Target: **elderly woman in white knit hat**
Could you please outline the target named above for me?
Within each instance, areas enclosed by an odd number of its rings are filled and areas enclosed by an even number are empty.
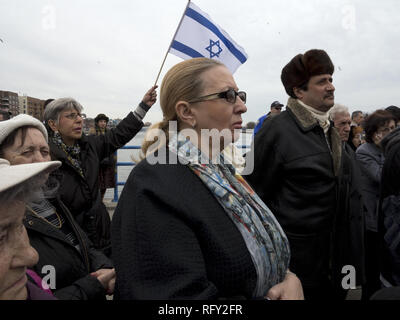
[[[24,222],[32,245],[39,252],[39,260],[33,269],[37,273],[42,276],[43,267],[50,265],[54,267],[57,275],[52,288],[56,297],[64,300],[77,299],[82,300],[105,299],[107,295],[113,292],[115,280],[115,273],[112,262],[102,253],[96,249],[76,222],[67,207],[55,193],[57,189],[53,182],[54,178],[50,177],[46,185],[46,192],[39,200],[31,201],[26,205],[26,218]],[[12,164],[39,163],[50,160],[47,131],[43,124],[39,120],[27,115],[20,115],[11,119],[0,123],[0,157],[8,160]],[[52,185],[51,192],[47,189]]]
[[[27,273],[27,268],[34,266],[38,260],[38,255],[35,249],[30,245],[26,230],[23,224],[23,220],[25,212],[25,202],[39,189],[41,184],[47,179],[48,172],[53,170],[61,165],[60,161],[44,162],[11,166],[9,162],[4,159],[0,159],[0,231],[0,300],[50,300],[55,299],[54,296],[46,292],[28,280]]]

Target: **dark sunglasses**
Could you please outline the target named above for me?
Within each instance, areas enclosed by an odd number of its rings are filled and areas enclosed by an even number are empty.
[[[189,103],[193,103],[198,102],[210,100],[219,98],[223,98],[227,101],[232,104],[236,102],[236,97],[239,96],[239,98],[244,102],[242,103],[246,103],[246,99],[247,97],[246,92],[242,91],[237,92],[233,89],[227,89],[229,90],[223,92],[211,94],[200,97],[193,100],[189,101]]]

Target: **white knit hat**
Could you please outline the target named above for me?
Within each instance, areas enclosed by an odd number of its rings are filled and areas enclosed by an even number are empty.
[[[40,173],[45,172],[45,171],[50,172],[61,166],[61,161],[54,161],[31,163],[27,164],[11,165],[7,160],[0,158],[0,192],[4,191],[21,183],[35,176]]]
[[[26,126],[33,126],[40,130],[43,134],[46,140],[47,143],[48,141],[48,134],[46,129],[44,125],[37,119],[33,117],[26,114],[21,114],[9,120],[3,121],[0,122],[0,144],[4,141],[7,136],[15,130],[21,127]]]

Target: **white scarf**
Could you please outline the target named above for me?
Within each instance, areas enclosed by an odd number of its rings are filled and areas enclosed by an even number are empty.
[[[329,116],[329,112],[322,112],[314,108],[307,105],[298,99],[297,100],[299,103],[301,105],[309,111],[312,115],[318,122],[323,129],[326,136],[330,126]]]

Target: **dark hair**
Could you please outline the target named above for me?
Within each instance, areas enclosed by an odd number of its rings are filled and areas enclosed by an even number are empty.
[[[45,100],[43,108],[46,109],[46,106],[51,102],[55,100],[56,99],[49,99]]]
[[[352,112],[351,119],[354,120],[354,118],[360,114],[364,113],[363,112],[359,110]]]
[[[109,118],[104,114],[98,114],[95,119],[94,118],[96,125],[100,120],[104,120],[108,123],[109,122]]]
[[[385,110],[390,112],[393,116],[394,117],[396,122],[400,121],[400,108],[396,106],[390,106],[385,109]]]
[[[308,90],[308,86],[309,80],[306,80],[308,81],[298,86],[297,88],[303,90],[303,91],[307,91]],[[294,93],[292,94],[294,95],[290,94],[290,95],[292,98],[297,99],[298,99],[297,95],[295,94],[293,89],[295,88],[292,88],[291,93]]]
[[[393,116],[389,111],[383,110],[377,110],[367,117],[363,123],[362,127],[364,128],[366,136],[366,141],[370,143],[373,143],[373,136],[377,131],[379,128],[392,120],[395,120]]]
[[[14,144],[17,135],[21,130],[21,142],[20,147],[24,144],[28,128],[29,129],[30,128],[39,129],[35,126],[31,126],[30,125],[26,126],[20,127],[11,132],[3,141],[0,145],[0,157],[4,159],[4,150],[8,147]]]
[[[10,118],[10,113],[4,110],[0,110],[0,114],[3,115],[3,120],[9,120]]]

